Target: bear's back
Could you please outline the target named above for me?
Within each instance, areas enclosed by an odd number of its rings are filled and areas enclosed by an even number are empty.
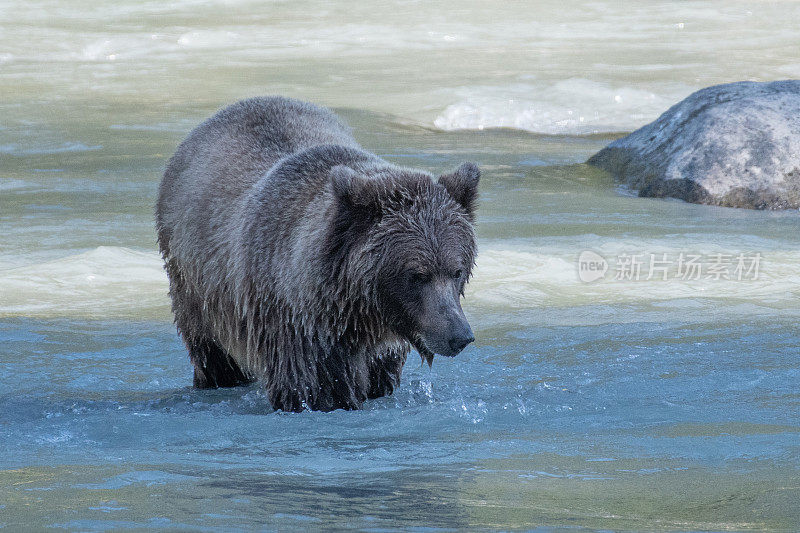
[[[282,158],[317,145],[332,144],[358,148],[347,127],[327,109],[301,101],[282,97],[258,97],[241,101],[223,109],[194,129],[178,148],[168,165],[160,186],[156,214],[160,245],[166,254],[178,254],[202,263],[205,259],[197,256],[198,248],[217,249],[226,245],[231,236],[230,229],[237,226],[244,206],[244,198],[257,182]],[[185,245],[189,248],[184,255],[180,249]]]

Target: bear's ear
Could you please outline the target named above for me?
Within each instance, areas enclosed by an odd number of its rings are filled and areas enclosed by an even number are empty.
[[[332,191],[342,205],[356,209],[376,212],[380,210],[380,191],[377,181],[364,176],[344,165],[337,165],[332,168],[330,172]]]
[[[471,221],[474,217],[476,205],[477,193],[477,188],[480,176],[480,171],[474,163],[466,162],[459,166],[453,173],[440,175],[438,182],[443,185],[453,199],[465,209]]]

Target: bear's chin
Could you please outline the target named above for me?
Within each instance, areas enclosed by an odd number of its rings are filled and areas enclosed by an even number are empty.
[[[434,353],[429,349],[420,335],[415,335],[414,339],[410,342],[413,346],[419,353],[423,362],[427,362],[431,368],[434,357]]]

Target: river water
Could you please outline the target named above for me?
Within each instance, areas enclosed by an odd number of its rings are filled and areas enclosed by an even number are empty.
[[[178,1],[65,2],[36,0],[27,3],[0,1],[0,524],[11,528],[232,530],[349,527],[375,531],[405,529],[800,530],[800,334],[800,219],[796,212],[756,212],[637,198],[582,161],[622,133],[641,126],[696,89],[727,81],[800,78],[800,2],[585,2],[320,2]],[[167,158],[190,128],[228,102],[256,94],[284,94],[331,106],[349,122],[363,146],[396,163],[440,172],[472,159],[482,167],[478,264],[464,304],[478,340],[455,360],[437,359],[430,370],[412,353],[396,395],[367,403],[361,412],[274,414],[258,386],[209,392],[191,389],[191,367],[173,326],[152,222],[156,187]]]

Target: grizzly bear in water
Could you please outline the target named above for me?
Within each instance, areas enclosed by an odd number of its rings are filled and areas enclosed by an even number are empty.
[[[366,400],[392,393],[411,345],[430,363],[435,354],[454,356],[475,339],[459,303],[476,255],[473,225],[479,169],[469,162],[435,180],[427,172],[395,166],[362,149],[334,114],[315,105],[280,97],[263,97],[241,101],[221,111],[192,131],[170,160],[160,186],[156,212],[158,240],[168,276],[175,320],[194,365],[194,386],[201,388],[229,387],[257,380],[264,385],[273,408],[290,411],[356,409]]]

